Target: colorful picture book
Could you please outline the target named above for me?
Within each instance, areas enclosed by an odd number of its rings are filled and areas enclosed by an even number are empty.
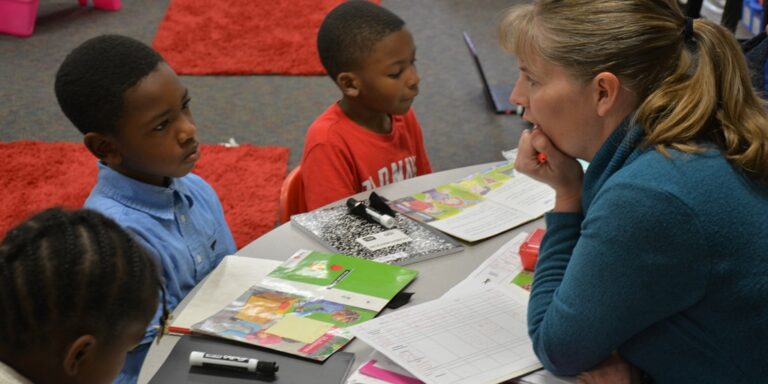
[[[291,217],[291,224],[315,238],[331,250],[335,252],[385,263],[405,265],[435,257],[458,252],[463,250],[463,246],[452,238],[400,214],[395,213],[395,226],[390,229],[350,213],[346,205],[321,209]]]
[[[194,332],[235,340],[319,361],[323,361],[350,341],[352,336],[345,327],[362,323],[375,317],[393,297],[416,277],[417,272],[400,266],[385,264],[339,254],[302,250],[292,256],[225,308],[209,318],[192,326]]]
[[[390,202],[392,209],[453,236],[471,242],[482,240],[538,218],[554,207],[555,193],[550,187],[531,178],[515,172],[513,163],[504,163],[487,171],[472,175],[460,181],[444,185]]]

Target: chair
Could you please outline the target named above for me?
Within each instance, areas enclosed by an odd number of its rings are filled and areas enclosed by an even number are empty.
[[[39,2],[39,0],[0,0],[0,33],[10,34],[22,37],[31,36],[34,30]],[[99,9],[111,11],[118,11],[121,7],[121,0],[93,0],[94,7]],[[86,6],[89,0],[78,0],[81,6]]]
[[[279,221],[281,224],[289,221],[291,216],[295,214],[303,213],[307,211],[306,203],[304,198],[302,178],[300,168],[300,166],[298,166],[290,172],[282,184],[279,199]]]

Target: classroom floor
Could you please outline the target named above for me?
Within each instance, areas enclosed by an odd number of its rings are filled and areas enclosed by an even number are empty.
[[[417,48],[417,64],[422,78],[419,96],[413,104],[423,128],[427,148],[435,171],[502,159],[501,150],[516,147],[520,132],[525,126],[518,116],[501,116],[493,114],[483,94],[479,77],[462,38],[462,31],[468,31],[475,42],[491,83],[512,83],[517,77],[516,62],[500,50],[495,38],[496,17],[505,7],[520,1],[498,0],[419,0],[382,0],[382,4],[402,17],[414,35]],[[105,33],[125,34],[150,44],[170,0],[124,0],[122,10],[113,13],[78,7],[76,0],[41,0],[34,35],[28,38],[0,35],[0,141],[27,139],[50,141],[80,141],[80,135],[58,108],[53,90],[55,72],[67,53],[86,39]],[[241,143],[288,146],[291,151],[289,167],[299,164],[306,127],[340,95],[328,77],[274,76],[185,76],[181,79],[190,89],[193,113],[198,124],[200,139],[205,143],[223,142],[233,138]]]

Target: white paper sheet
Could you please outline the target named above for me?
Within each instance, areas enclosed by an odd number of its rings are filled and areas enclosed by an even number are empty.
[[[512,285],[502,285],[495,287],[468,292],[464,295],[446,297],[393,312],[361,324],[348,328],[353,334],[425,382],[431,384],[472,384],[495,383],[525,374],[542,367],[533,352],[526,325],[527,293],[519,287]]]
[[[220,311],[249,288],[260,281],[269,273],[282,263],[281,261],[238,256],[226,256],[208,277],[192,299],[177,317],[173,319],[171,325],[176,327],[189,328],[194,324],[204,320]]]
[[[514,277],[523,269],[519,254],[520,245],[524,242],[528,235],[526,232],[522,232],[502,246],[492,255],[488,258],[466,278],[446,292],[443,297],[459,295],[471,290],[505,284],[510,284]]]

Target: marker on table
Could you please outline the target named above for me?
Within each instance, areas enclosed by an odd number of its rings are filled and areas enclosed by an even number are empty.
[[[362,205],[365,209],[365,213],[374,220],[386,228],[390,228],[394,227],[395,223],[395,219],[391,216],[384,214],[379,213],[372,209],[364,205],[364,203],[353,198],[349,198],[346,202],[347,207],[351,210],[359,209],[358,207]]]
[[[168,333],[181,334],[190,334],[191,332],[190,328],[175,326],[169,326],[167,327],[167,331]]]
[[[234,371],[256,373],[267,376],[273,376],[279,369],[277,362],[272,362],[260,361],[254,358],[242,357],[229,355],[205,353],[198,351],[192,351],[189,357],[190,366],[195,367],[213,368]]]

